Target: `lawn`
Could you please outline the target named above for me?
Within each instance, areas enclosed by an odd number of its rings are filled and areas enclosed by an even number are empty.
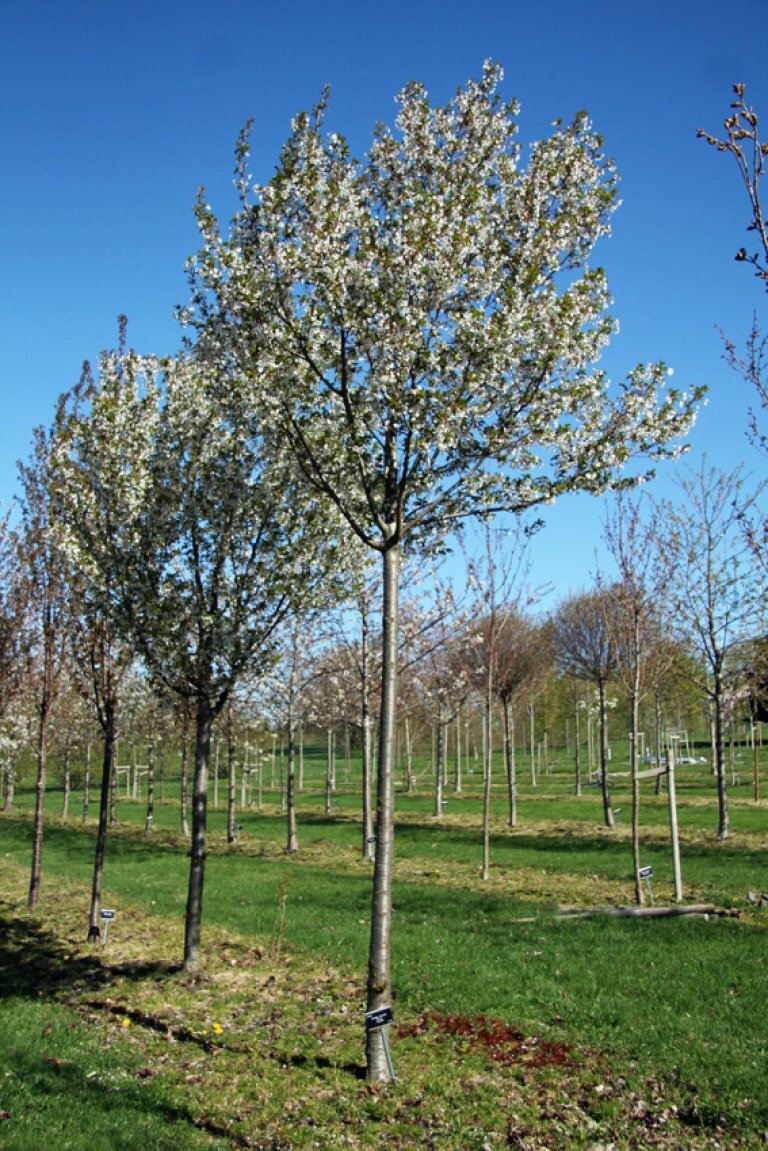
[[[224,811],[212,811],[205,903],[206,978],[191,985],[178,970],[188,862],[174,802],[158,803],[153,834],[143,834],[143,805],[122,801],[108,848],[104,903],[117,911],[105,948],[84,945],[94,826],[51,814],[45,827],[43,905],[32,918],[23,909],[30,853],[30,820],[23,794],[20,811],[0,819],[2,992],[7,1025],[0,1036],[0,1148],[267,1147],[614,1148],[764,1146],[768,1125],[768,1013],[765,990],[768,913],[749,903],[747,892],[768,890],[766,808],[744,796],[733,800],[734,837],[724,845],[714,839],[713,797],[705,779],[680,797],[685,898],[715,904],[727,915],[702,919],[568,921],[556,916],[558,906],[599,907],[631,902],[629,829],[601,829],[597,796],[571,797],[554,779],[521,795],[519,828],[505,828],[503,792],[496,797],[489,884],[480,883],[479,795],[450,796],[444,819],[431,817],[428,794],[400,797],[394,906],[392,1050],[399,1084],[377,1089],[362,1082],[364,981],[370,904],[370,866],[361,862],[357,796],[341,792],[334,817],[326,817],[319,792],[300,798],[300,856],[287,858],[278,795],[265,793],[263,810],[244,810],[237,850],[224,841]],[[649,796],[643,805],[644,860],[653,866],[656,901],[671,898],[665,798]]]

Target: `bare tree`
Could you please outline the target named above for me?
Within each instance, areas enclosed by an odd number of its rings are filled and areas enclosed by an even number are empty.
[[[609,680],[617,673],[617,660],[614,630],[607,622],[614,609],[612,587],[571,596],[563,601],[551,617],[552,639],[555,662],[564,673],[595,684],[598,700],[600,740],[600,775],[605,825],[613,829],[615,822],[611,802],[608,767],[607,706],[607,688]]]
[[[289,854],[297,854],[299,849],[296,803],[297,776],[296,767],[298,733],[302,719],[312,711],[312,689],[322,674],[318,669],[316,649],[320,638],[317,617],[312,613],[299,610],[287,620],[278,637],[278,657],[276,663],[257,685],[259,707],[273,731],[285,732],[287,757],[285,780],[285,807],[287,819],[287,838],[286,849]],[[320,707],[317,712],[327,714],[328,709]]]
[[[474,596],[474,628],[477,686],[482,695],[485,731],[484,746],[483,858],[481,876],[487,881],[490,875],[490,815],[492,788],[493,734],[494,706],[498,693],[500,655],[504,649],[504,633],[512,626],[523,604],[535,599],[527,583],[530,564],[524,528],[517,523],[512,531],[494,530],[486,523],[484,527],[482,547],[468,562],[468,580]]]
[[[517,827],[517,782],[515,748],[514,705],[523,693],[532,690],[550,670],[551,652],[549,629],[536,623],[515,604],[509,604],[504,611],[497,644],[495,692],[502,705],[504,752],[508,791],[508,825],[512,828]]]
[[[760,138],[758,114],[746,101],[746,85],[739,83],[733,85],[733,96],[729,114],[724,121],[725,137],[714,136],[699,127],[697,135],[719,151],[732,156],[747,195],[749,214],[747,229],[753,240],[752,251],[740,246],[735,255],[736,260],[750,266],[768,292],[768,221],[761,199],[762,186],[768,159],[768,143]],[[724,333],[725,361],[755,389],[762,411],[768,410],[768,334],[755,311],[743,351],[739,349],[732,338]],[[748,540],[764,570],[768,572],[768,520],[763,516],[748,516],[742,511],[742,521]],[[764,454],[768,454],[768,436],[760,425],[759,417],[753,409],[749,416],[748,435],[751,442]]]
[[[658,547],[658,528],[655,517],[649,512],[649,519],[643,520],[641,500],[632,501],[619,492],[612,510],[607,511],[604,527],[604,537],[617,569],[618,578],[607,601],[606,623],[612,634],[617,674],[627,692],[630,708],[630,772],[632,788],[632,847],[634,871],[635,897],[639,905],[645,902],[645,890],[641,878],[639,823],[640,800],[639,761],[640,704],[659,667],[662,637],[669,628],[666,591],[669,583],[668,565]],[[660,761],[655,768],[662,770]]]
[[[660,547],[668,568],[674,612],[672,616],[678,636],[692,657],[683,664],[686,672],[712,705],[714,724],[713,756],[718,788],[718,839],[726,839],[730,834],[725,751],[725,732],[729,712],[739,687],[742,669],[741,652],[744,641],[756,635],[765,624],[764,586],[758,575],[753,554],[742,530],[742,516],[754,506],[754,497],[745,496],[743,471],[740,467],[727,474],[703,463],[698,472],[689,471],[679,483],[684,502],[661,501],[657,521]]]
[[[413,695],[428,718],[434,734],[434,817],[442,818],[444,805],[444,789],[447,776],[449,728],[459,713],[470,689],[471,675],[469,666],[474,660],[476,646],[469,632],[467,616],[456,602],[452,588],[438,585],[419,616],[422,627],[415,628],[408,650],[402,652],[401,671],[405,668],[404,678],[409,679]]]
[[[719,151],[730,154],[734,158],[749,201],[750,219],[747,230],[754,234],[758,249],[750,253],[743,247],[737,251],[735,259],[751,266],[768,291],[768,223],[761,202],[761,181],[765,173],[768,154],[768,144],[761,141],[758,130],[758,115],[745,101],[746,87],[742,82],[733,86],[734,99],[731,104],[731,114],[724,120],[725,138],[716,137],[699,128],[696,134]]]
[[[55,536],[55,525],[52,513],[52,495],[56,479],[51,457],[51,438],[43,427],[34,430],[32,453],[26,463],[19,463],[22,492],[21,501],[22,524],[18,540],[19,562],[23,575],[32,653],[31,676],[36,703],[37,722],[36,743],[37,775],[35,810],[33,828],[33,851],[28,901],[31,909],[38,904],[40,892],[44,813],[49,725],[63,667],[67,657],[68,598],[67,594],[66,563]]]

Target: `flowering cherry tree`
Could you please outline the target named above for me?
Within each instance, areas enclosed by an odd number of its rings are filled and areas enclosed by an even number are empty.
[[[307,482],[333,502],[359,540],[381,554],[383,571],[383,695],[380,715],[377,829],[367,1008],[386,1006],[391,996],[389,952],[393,847],[393,784],[400,551],[437,545],[466,516],[533,507],[574,489],[596,492],[632,481],[618,474],[631,455],[667,456],[669,440],[687,431],[696,399],[670,390],[662,364],[637,367],[614,393],[596,362],[614,329],[605,275],[589,261],[596,240],[607,234],[616,199],[616,174],[585,114],[555,125],[551,135],[524,152],[517,139],[517,105],[500,97],[501,68],[490,63],[444,106],[432,106],[424,87],[414,82],[401,92],[395,128],[378,125],[365,160],[356,160],[342,135],[325,130],[327,96],[310,112],[296,117],[273,179],[263,186],[250,179],[247,130],[237,150],[241,206],[226,237],[202,197],[197,211],[204,245],[191,264],[193,295],[187,318],[199,327],[201,346],[230,357],[268,408],[271,424],[292,448]],[[377,1080],[388,1075],[381,1035],[373,1030],[368,1039],[368,1077]]]
[[[148,459],[157,425],[158,397],[154,368],[126,348],[126,317],[120,317],[118,349],[101,354],[96,375],[86,363],[79,383],[59,400],[52,440],[54,475],[50,493],[56,535],[62,554],[67,557],[71,605],[71,640],[75,650],[75,682],[94,707],[102,736],[103,749],[99,809],[87,939],[97,942],[100,936],[100,908],[111,788],[115,763],[118,713],[123,680],[136,655],[135,645],[126,637],[124,603],[126,584],[124,559],[137,546],[144,498],[148,482]]]
[[[100,608],[108,626],[134,644],[156,686],[177,700],[190,716],[195,730],[192,841],[184,953],[185,968],[194,973],[201,963],[200,938],[207,837],[207,778],[212,726],[239,681],[270,666],[274,630],[319,581],[322,561],[334,563],[333,542],[328,542],[328,517],[317,498],[303,501],[283,457],[271,450],[267,458],[251,414],[229,387],[225,368],[185,357],[162,362],[121,350],[117,356],[102,357],[98,382],[92,380],[73,408],[60,411],[61,511],[67,551],[94,606]]]
[[[329,532],[329,515],[316,495],[305,498],[285,457],[273,446],[268,447],[221,364],[182,358],[163,365],[163,398],[148,468],[150,478],[142,512],[138,551],[131,554],[124,574],[129,628],[155,681],[187,705],[194,716],[195,736],[191,860],[187,906],[184,960],[186,970],[195,972],[201,963],[200,936],[207,837],[207,783],[212,727],[239,680],[261,674],[272,664],[277,627],[295,610],[313,605],[313,595],[321,586],[327,594],[327,571],[339,567],[335,535]]]

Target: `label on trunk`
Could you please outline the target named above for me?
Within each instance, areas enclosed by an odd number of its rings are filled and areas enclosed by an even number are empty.
[[[392,1022],[393,1018],[393,1012],[391,1006],[386,1006],[366,1013],[365,1018],[366,1032],[381,1028]]]

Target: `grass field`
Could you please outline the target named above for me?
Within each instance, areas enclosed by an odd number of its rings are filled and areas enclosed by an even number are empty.
[[[300,856],[288,858],[278,795],[265,789],[263,808],[241,811],[238,849],[226,847],[223,810],[211,811],[204,928],[206,976],[193,984],[179,971],[188,862],[170,782],[150,836],[143,832],[144,805],[123,800],[108,847],[104,904],[118,911],[105,947],[86,947],[88,887],[94,842],[94,824],[57,818],[60,796],[50,794],[43,860],[43,902],[33,917],[24,908],[30,853],[30,795],[20,792],[18,811],[0,819],[0,986],[5,1024],[0,1031],[0,1148],[252,1148],[414,1147],[460,1149],[765,1147],[768,1136],[768,1011],[765,992],[768,912],[750,904],[747,893],[767,891],[768,809],[743,787],[732,792],[733,839],[716,842],[713,787],[706,773],[680,773],[680,814],[686,901],[713,903],[730,915],[708,919],[567,921],[556,916],[558,906],[598,907],[632,902],[628,796],[617,789],[613,801],[627,813],[613,833],[601,828],[596,791],[576,800],[565,772],[542,777],[536,789],[521,784],[519,828],[507,830],[502,787],[495,798],[491,882],[480,883],[479,790],[471,775],[437,821],[424,778],[416,795],[398,796],[393,964],[395,1025],[391,1039],[398,1086],[371,1087],[362,1080],[364,992],[371,868],[360,859],[359,799],[340,771],[335,816],[327,818],[319,790],[300,796]],[[656,902],[670,900],[671,869],[666,828],[666,798],[647,795],[643,807],[643,859],[653,867]]]

